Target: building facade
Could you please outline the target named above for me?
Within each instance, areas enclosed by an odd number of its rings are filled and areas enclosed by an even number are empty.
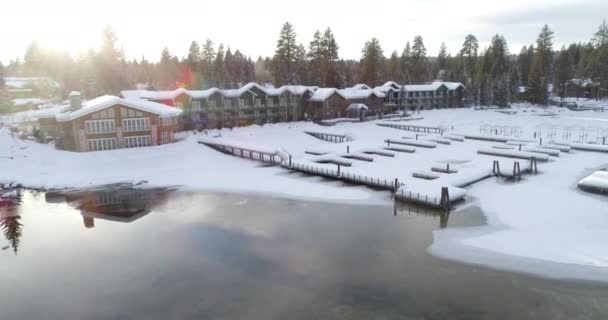
[[[70,96],[70,107],[68,111],[56,115],[57,128],[56,133],[56,147],[66,150],[82,152],[151,146],[174,142],[174,132],[178,130],[178,123],[182,110],[157,103],[143,100],[122,99],[114,96],[102,96],[84,103],[80,103],[80,95],[73,92]]]

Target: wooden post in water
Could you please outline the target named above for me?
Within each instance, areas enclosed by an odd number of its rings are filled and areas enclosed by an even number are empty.
[[[350,149],[348,145],[347,144],[347,152],[348,154]]]
[[[340,176],[340,168],[341,168],[340,164],[336,165],[338,166],[337,175]]]
[[[442,209],[449,210],[450,203],[449,192],[448,188],[446,187],[442,187],[441,194],[441,202],[440,204]]]
[[[292,165],[292,157],[293,156],[289,155],[289,167],[293,166]]]

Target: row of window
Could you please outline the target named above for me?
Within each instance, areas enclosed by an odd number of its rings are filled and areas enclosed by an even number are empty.
[[[169,131],[162,131],[160,135],[160,144],[169,143],[173,141],[173,132]]]
[[[163,117],[165,118],[160,118],[160,122],[161,126],[164,126],[177,125],[178,119],[177,117]]]
[[[152,144],[151,136],[135,136],[131,137],[126,137],[124,138],[125,144],[125,148],[129,148],[142,147],[151,146]]]
[[[86,120],[85,123],[85,132],[88,134],[97,134],[114,133],[115,131],[115,122],[112,118],[112,120]]]
[[[123,131],[128,132],[145,131],[149,131],[150,129],[150,119],[148,118],[130,118],[128,119],[123,119],[122,121],[122,125]]]
[[[91,139],[87,140],[87,144],[89,152],[90,151],[96,151],[109,150],[116,149],[117,147],[117,142],[115,138],[108,138],[104,139]]]

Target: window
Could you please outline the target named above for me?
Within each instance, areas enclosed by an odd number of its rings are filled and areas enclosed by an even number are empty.
[[[209,100],[207,103],[208,107],[211,108],[215,108],[216,106],[216,101],[214,100]]]
[[[161,126],[165,126],[176,125],[177,123],[177,118],[175,117],[163,117],[165,118],[160,118],[160,122]]]
[[[161,139],[160,144],[172,142],[173,140],[173,132],[169,131],[163,131],[161,132],[160,141]]]
[[[151,136],[147,135],[149,136],[136,136],[126,137],[124,138],[125,144],[125,148],[130,148],[141,147],[150,146],[151,144]]]
[[[117,146],[115,138],[111,138],[107,139],[89,139],[87,140],[88,150],[90,151],[94,151],[109,150],[116,149]]]
[[[85,123],[85,132],[88,134],[97,134],[114,133],[115,131],[115,122],[112,118],[112,120],[86,120]]]
[[[122,125],[123,131],[127,132],[142,131],[149,131],[150,129],[150,119],[148,118],[129,118],[127,119],[123,119],[122,121]]]
[[[201,106],[201,105],[200,101],[193,100],[192,103],[192,111],[195,112],[200,112]]]

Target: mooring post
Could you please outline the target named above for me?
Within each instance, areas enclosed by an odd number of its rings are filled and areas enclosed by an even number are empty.
[[[418,140],[418,134],[416,134],[416,140]]]
[[[537,132],[535,130],[534,134],[534,138],[535,140],[537,136]]]
[[[340,176],[340,171],[341,165],[340,164],[336,165],[338,166],[337,175]]]
[[[606,138],[604,135],[603,139],[603,143],[601,144],[605,145],[606,143]]]
[[[347,153],[349,153],[349,146],[347,144]]]
[[[387,145],[390,146],[390,139],[387,139]]]
[[[447,172],[449,175],[450,171],[450,165],[451,164],[447,163]]]
[[[398,180],[399,179],[395,178],[394,188],[395,192],[398,190]]]
[[[541,136],[540,141],[540,145],[542,145],[542,142],[543,140]]]
[[[292,157],[293,156],[289,155],[289,167],[293,166],[292,165]]]
[[[450,202],[449,195],[449,191],[447,187],[442,187],[441,192],[441,202],[440,204],[443,209],[448,210],[449,210]]]
[[[519,151],[521,151],[521,149],[522,145],[520,143],[519,145]]]

